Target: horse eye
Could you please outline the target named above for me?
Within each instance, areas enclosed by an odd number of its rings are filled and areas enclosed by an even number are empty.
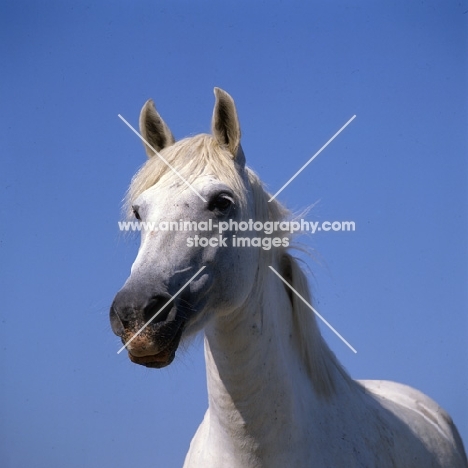
[[[132,209],[132,211],[134,215],[137,220],[141,220],[141,218],[138,211],[138,207],[137,206],[133,206]]]
[[[226,194],[222,194],[217,196],[210,202],[209,209],[212,211],[218,211],[222,213],[225,213],[230,210],[230,209],[234,203],[232,199],[228,196]]]

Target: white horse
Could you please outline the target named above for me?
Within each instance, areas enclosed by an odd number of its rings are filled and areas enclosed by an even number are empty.
[[[212,135],[199,135],[176,142],[150,100],[143,107],[140,118],[140,129],[149,159],[133,179],[128,194],[128,206],[138,220],[158,222],[196,221],[192,231],[175,230],[143,231],[140,248],[129,278],[116,296],[110,311],[111,327],[126,345],[131,361],[150,367],[159,368],[171,364],[180,340],[204,328],[209,408],[191,443],[184,466],[202,468],[304,467],[423,468],[438,467],[455,468],[468,466],[462,442],[449,415],[427,396],[407,386],[387,381],[353,381],[321,337],[314,315],[272,271],[270,265],[299,293],[310,302],[306,277],[286,247],[289,241],[275,247],[233,247],[236,234],[253,240],[260,233],[226,231],[221,239],[215,232],[207,233],[206,226],[228,220],[279,221],[290,215],[275,199],[272,203],[258,178],[247,166],[240,143],[240,128],[234,102],[226,92],[215,88],[216,100],[212,123]],[[195,236],[213,239],[210,243],[194,242]],[[284,239],[284,232],[277,231],[270,236]]]

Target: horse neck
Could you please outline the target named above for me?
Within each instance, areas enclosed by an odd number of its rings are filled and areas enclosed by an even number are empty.
[[[296,343],[291,302],[285,289],[273,274],[266,274],[263,284],[263,294],[253,295],[260,299],[250,301],[241,309],[225,317],[216,318],[205,330],[205,349],[209,403],[209,420],[220,447],[236,442],[243,452],[263,450],[268,446],[284,438],[284,431],[286,426],[291,437],[302,434],[305,426],[311,422],[302,416],[323,406],[323,399],[314,390]]]

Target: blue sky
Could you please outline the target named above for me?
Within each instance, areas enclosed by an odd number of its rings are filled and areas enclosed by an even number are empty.
[[[120,342],[111,332],[107,313],[113,297],[125,280],[138,247],[138,239],[118,232],[121,201],[132,176],[146,158],[139,140],[117,117],[119,113],[136,126],[141,105],[151,96],[177,138],[210,130],[214,85],[225,89],[235,98],[243,132],[243,145],[248,161],[273,193],[355,113],[357,119],[278,197],[295,211],[316,203],[309,217],[314,220],[355,220],[355,233],[322,233],[302,239],[315,253],[312,285],[317,308],[358,350],[356,356],[326,328],[322,333],[353,377],[396,380],[418,388],[433,398],[451,414],[468,444],[467,149],[467,2],[339,2],[155,1],[128,2],[4,1],[0,8],[1,92],[0,251],[1,292],[0,323],[0,466],[11,468],[132,466],[169,468],[181,466],[190,441],[206,409],[204,362],[200,337],[168,368],[158,371],[136,366],[118,351]]]

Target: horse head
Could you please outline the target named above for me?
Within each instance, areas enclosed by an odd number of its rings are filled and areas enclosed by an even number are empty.
[[[250,219],[257,215],[254,191],[265,192],[257,188],[259,180],[245,166],[245,157],[240,144],[241,132],[234,101],[225,91],[215,88],[216,98],[212,120],[212,135],[199,135],[176,142],[171,132],[149,99],[143,107],[140,116],[140,130],[149,159],[132,181],[127,198],[129,212],[147,228],[141,230],[141,244],[129,277],[114,299],[110,311],[111,328],[127,347],[131,361],[150,367],[164,367],[172,362],[182,337],[199,330],[214,311],[219,315],[228,314],[243,304],[250,293],[256,277],[259,249],[233,248],[232,241],[236,233],[232,228],[220,234],[217,230],[219,224],[228,220]],[[260,203],[266,210],[277,205],[266,203],[266,194]],[[159,225],[178,229],[156,230]],[[205,231],[209,225],[214,231]]]

